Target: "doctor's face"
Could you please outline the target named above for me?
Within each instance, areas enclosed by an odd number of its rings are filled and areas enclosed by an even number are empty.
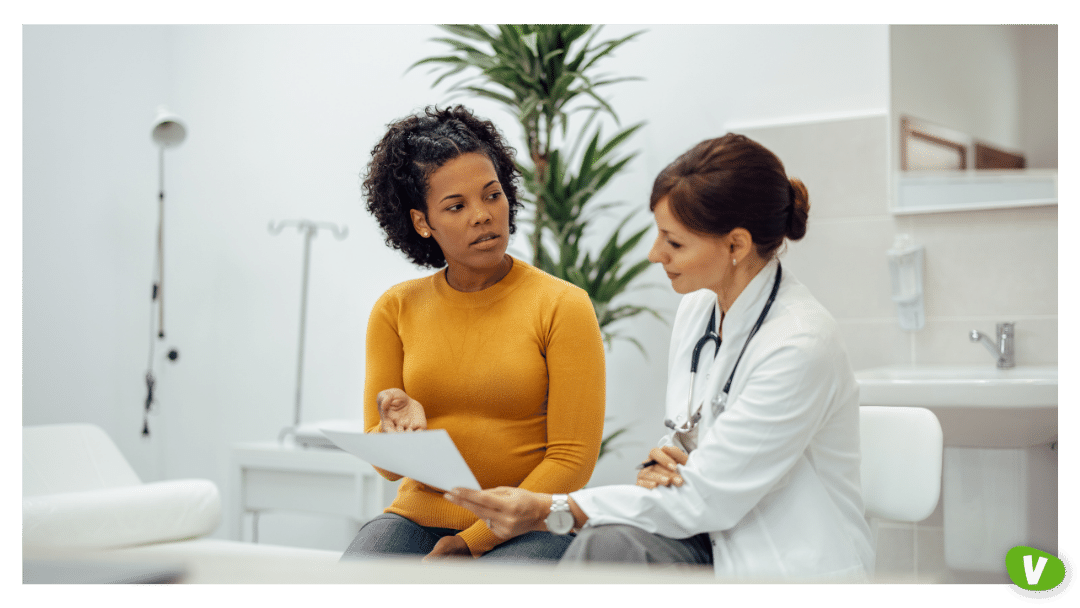
[[[663,197],[654,207],[654,217],[658,230],[658,235],[648,255],[649,261],[662,265],[675,291],[681,295],[702,289],[710,289],[720,294],[732,278],[728,238],[694,232],[678,221],[670,210],[667,197]]]

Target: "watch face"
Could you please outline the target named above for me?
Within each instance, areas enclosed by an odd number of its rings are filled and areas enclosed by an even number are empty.
[[[549,514],[545,521],[547,527],[550,532],[558,534],[567,534],[572,530],[574,523],[574,519],[572,513],[568,511],[554,511]]]

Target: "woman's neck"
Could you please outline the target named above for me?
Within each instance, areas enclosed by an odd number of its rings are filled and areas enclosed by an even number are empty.
[[[767,266],[768,261],[755,256],[746,258],[742,263],[735,267],[730,282],[716,291],[722,313],[726,313],[749,283]]]
[[[449,286],[457,291],[466,292],[474,292],[481,291],[499,282],[509,273],[513,266],[513,260],[508,254],[504,254],[503,258],[495,267],[480,269],[454,264],[448,265],[444,275]]]

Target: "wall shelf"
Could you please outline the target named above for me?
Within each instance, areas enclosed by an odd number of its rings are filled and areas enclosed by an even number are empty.
[[[1057,169],[1029,169],[1025,170],[975,170],[950,172],[932,171],[900,171],[896,177],[896,195],[893,200],[892,212],[896,215],[1052,205],[1057,205]]]

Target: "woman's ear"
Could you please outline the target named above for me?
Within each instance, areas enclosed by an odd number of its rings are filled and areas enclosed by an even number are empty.
[[[410,213],[414,228],[418,234],[425,238],[429,237],[431,230],[428,225],[426,215],[421,211],[411,208]]]
[[[739,227],[732,230],[729,234],[729,242],[732,254],[740,260],[745,259],[753,249],[753,242],[749,231],[744,228]]]

